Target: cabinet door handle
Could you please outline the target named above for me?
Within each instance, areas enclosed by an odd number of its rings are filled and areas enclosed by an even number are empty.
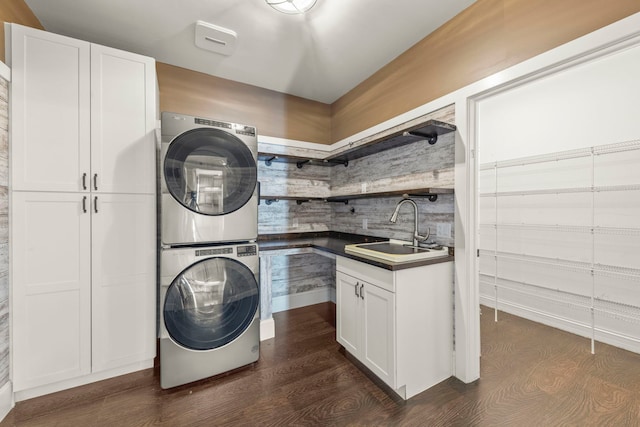
[[[363,292],[364,284],[361,284],[360,291],[360,297],[363,301],[364,299],[364,294]]]
[[[88,196],[83,196],[82,205],[83,213],[87,213],[86,205],[87,197]]]
[[[360,286],[359,282],[357,282],[354,288],[356,297],[360,296],[359,295],[358,290],[359,284]]]
[[[98,213],[98,196],[95,196],[94,199],[94,212],[97,213]]]
[[[94,184],[94,190],[97,191],[98,189],[97,182],[98,174],[96,173],[93,178]]]
[[[87,190],[86,180],[87,176],[87,173],[83,173],[82,178],[82,184],[83,190]]]

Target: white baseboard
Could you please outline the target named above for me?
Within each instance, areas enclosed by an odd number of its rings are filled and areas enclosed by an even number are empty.
[[[320,289],[294,294],[276,297],[272,298],[272,312],[274,313],[302,307],[329,301],[331,300],[330,287],[326,287]]]
[[[260,341],[262,341],[276,337],[275,336],[275,323],[273,318],[262,320],[260,322]]]
[[[15,403],[13,398],[13,394],[12,385],[11,381],[8,381],[0,390],[0,421],[4,419],[11,409],[14,407]]]
[[[589,339],[593,336],[591,326],[573,320],[549,313],[542,312],[519,304],[503,300],[498,300],[498,310],[511,314],[571,333]],[[640,342],[632,338],[610,331],[596,328],[595,333],[595,340],[607,344],[640,354]],[[495,301],[494,297],[480,296],[480,304],[494,309]],[[493,316],[492,312],[482,314]],[[498,314],[498,321],[501,319]]]
[[[121,367],[108,370],[54,383],[14,392],[14,399],[17,402],[41,396],[63,390],[103,380],[149,368],[153,368],[153,359],[143,361],[134,363]]]

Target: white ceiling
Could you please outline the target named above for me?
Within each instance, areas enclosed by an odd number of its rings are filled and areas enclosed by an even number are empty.
[[[474,2],[469,0],[318,0],[316,6],[304,15],[287,15],[275,11],[262,0],[25,0],[47,31],[154,57],[158,61],[232,80],[327,103],[332,103],[403,52]],[[200,49],[194,45],[195,23],[198,19],[233,30],[238,34],[236,49],[230,57]]]

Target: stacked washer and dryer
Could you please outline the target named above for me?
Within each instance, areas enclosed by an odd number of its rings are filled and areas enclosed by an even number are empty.
[[[255,362],[259,357],[259,262],[257,242],[257,210],[258,202],[257,165],[257,135],[254,127],[166,112],[162,114],[161,131],[162,136],[159,168],[160,184],[160,291],[159,324],[161,388],[169,388],[212,376]]]

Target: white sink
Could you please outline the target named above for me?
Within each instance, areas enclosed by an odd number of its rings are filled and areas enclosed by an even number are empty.
[[[399,262],[414,261],[439,257],[448,256],[448,247],[443,247],[436,249],[418,248],[414,246],[409,242],[401,241],[392,239],[388,241],[346,245],[345,250],[346,252],[393,262]]]

